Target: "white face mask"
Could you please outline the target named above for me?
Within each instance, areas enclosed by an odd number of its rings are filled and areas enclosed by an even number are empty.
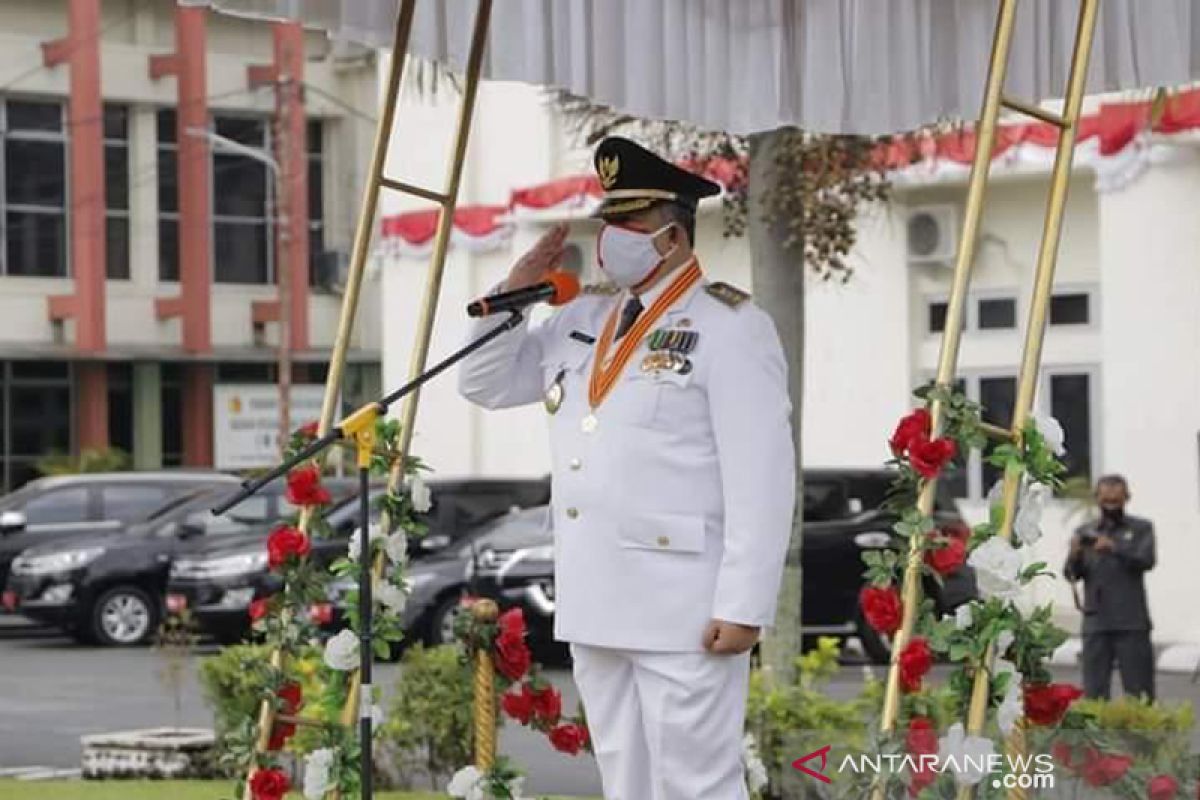
[[[654,239],[676,223],[671,222],[652,233],[643,233],[609,225],[603,227],[598,237],[598,257],[601,268],[619,287],[628,288],[634,286],[645,280],[660,263],[670,255],[670,251],[665,255],[661,255],[654,246]]]

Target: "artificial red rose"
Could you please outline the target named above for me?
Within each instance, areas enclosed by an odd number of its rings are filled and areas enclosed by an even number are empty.
[[[297,430],[298,435],[308,438],[316,438],[318,431],[318,421],[314,420],[301,425]]]
[[[875,630],[886,635],[893,635],[900,627],[902,619],[902,602],[899,592],[893,587],[881,587],[867,586],[861,590],[859,601],[865,620]]]
[[[321,476],[317,465],[310,465],[292,470],[287,477],[287,488],[284,496],[290,504],[297,506],[315,506],[329,504],[332,498],[328,490],[320,484]]]
[[[1133,763],[1133,759],[1128,756],[1108,753],[1104,754],[1100,753],[1093,748],[1088,748],[1081,769],[1081,774],[1084,780],[1089,786],[1097,788],[1107,786],[1121,779]]]
[[[914,469],[923,477],[929,479],[935,478],[943,468],[956,455],[956,445],[953,439],[945,437],[931,440],[922,435],[910,442],[908,450],[909,460]]]
[[[1034,725],[1051,726],[1058,724],[1071,704],[1084,694],[1079,688],[1069,684],[1055,683],[1053,684],[1029,684],[1024,687],[1024,705],[1025,715]]]
[[[252,601],[249,606],[248,611],[249,618],[252,622],[256,622],[264,618],[270,613],[269,598],[260,598]]]
[[[906,740],[907,752],[914,755],[929,754],[937,754],[939,747],[939,743],[937,733],[933,721],[927,717],[912,717],[909,725]]]
[[[287,742],[296,733],[296,725],[293,723],[276,722],[272,730],[267,747],[267,751],[278,751],[283,749]]]
[[[553,728],[549,733],[549,738],[552,745],[558,751],[572,755],[577,755],[588,744],[588,732],[586,728],[575,723],[563,723]]]
[[[966,542],[956,537],[944,537],[931,534],[929,538],[934,543],[933,547],[925,550],[924,555],[925,562],[940,575],[944,577],[954,574],[966,561]]]
[[[1073,762],[1074,749],[1070,743],[1060,741],[1053,744],[1051,748],[1051,755],[1069,771],[1073,771],[1078,765]]]
[[[931,766],[916,769],[911,772],[911,780],[908,789],[908,793],[910,797],[915,798],[919,796],[921,792],[936,781],[939,773]]]
[[[501,635],[508,634],[514,636],[524,637],[526,633],[526,626],[522,611],[519,607],[515,607],[499,615],[497,622]]]
[[[502,696],[501,705],[505,713],[523,725],[528,725],[534,714],[534,698],[527,685],[523,685],[520,692],[511,691],[507,692]]]
[[[900,420],[889,442],[890,448],[896,457],[902,456],[909,448],[912,441],[919,437],[927,437],[931,429],[932,420],[928,410],[921,408],[915,410]]]
[[[1147,787],[1148,795],[1148,800],[1172,800],[1178,796],[1179,784],[1176,779],[1168,775],[1158,775],[1148,781]]]
[[[915,692],[920,689],[922,680],[933,665],[933,654],[926,639],[919,637],[914,637],[905,647],[900,654],[898,659],[899,669],[899,677],[902,689],[906,692]]]
[[[308,538],[303,532],[296,528],[288,526],[281,526],[272,531],[267,540],[268,562],[270,569],[277,570],[287,562],[291,557],[302,558],[308,555],[310,551],[310,543]]]
[[[250,780],[250,787],[254,800],[281,800],[291,788],[289,778],[279,769],[256,769]]]
[[[281,707],[281,713],[291,716],[297,713],[303,704],[303,693],[301,685],[295,682],[287,682],[279,687],[276,694],[282,702]]]
[[[333,605],[330,603],[314,603],[309,608],[309,617],[312,622],[320,627],[332,623],[333,619]]]
[[[495,652],[495,664],[498,671],[509,680],[515,682],[520,680],[526,675],[532,664],[532,657],[530,651],[523,638],[519,638],[505,642],[498,636]]]
[[[562,704],[561,694],[552,686],[548,685],[540,690],[531,693],[533,710],[538,719],[546,724],[553,725],[557,724],[561,716]]]

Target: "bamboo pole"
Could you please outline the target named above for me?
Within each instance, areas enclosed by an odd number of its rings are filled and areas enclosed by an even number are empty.
[[[1019,442],[1030,414],[1039,376],[1046,323],[1051,296],[1080,115],[1086,86],[1086,78],[1098,12],[1098,0],[1081,0],[1073,51],[1062,116],[1064,121],[1058,141],[1035,272],[1033,294],[1026,327],[1025,340],[1011,430],[1014,440]],[[985,725],[989,699],[990,671],[982,667],[976,671],[967,722],[967,735],[980,735]],[[1011,541],[1022,474],[1019,469],[1011,468],[1005,471],[1002,496],[1003,514],[998,536]],[[1010,737],[1006,748],[1010,755],[1023,755],[1025,741],[1020,721],[1021,736]],[[1023,800],[1027,795],[1024,789],[1015,786],[1007,792],[1010,800]],[[982,665],[990,665],[994,652],[989,644]],[[971,797],[971,787],[963,787],[959,792],[960,800]]]
[[[496,757],[496,713],[495,690],[495,668],[492,653],[481,647],[476,654],[474,668],[473,718],[475,742],[475,766],[483,774],[494,768]],[[480,599],[472,605],[470,613],[481,623],[495,622],[500,611],[495,602],[489,599]]]

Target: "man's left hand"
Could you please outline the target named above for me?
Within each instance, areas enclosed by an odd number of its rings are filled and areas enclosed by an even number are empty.
[[[706,627],[703,638],[704,648],[711,653],[721,655],[734,655],[749,651],[759,639],[760,627],[746,625],[713,619]]]
[[[1094,548],[1099,552],[1109,552],[1113,550],[1115,546],[1114,540],[1110,536],[1104,535],[1099,535],[1095,541]]]

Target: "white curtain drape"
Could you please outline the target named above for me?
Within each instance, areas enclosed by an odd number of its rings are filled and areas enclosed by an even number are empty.
[[[978,114],[998,0],[495,0],[486,69],[488,76],[563,88],[638,116],[683,120],[708,128],[744,133],[791,125],[824,132],[885,133],[912,129],[940,118],[972,119]],[[1103,0],[1088,82],[1089,92],[1178,85],[1200,78],[1200,0]],[[1010,95],[1035,100],[1058,97],[1064,89],[1079,0],[1026,0],[1020,5],[1007,86]],[[190,0],[235,13],[294,18],[342,37],[377,46],[389,46],[397,0]],[[464,64],[476,0],[420,0],[410,51],[460,69]]]

